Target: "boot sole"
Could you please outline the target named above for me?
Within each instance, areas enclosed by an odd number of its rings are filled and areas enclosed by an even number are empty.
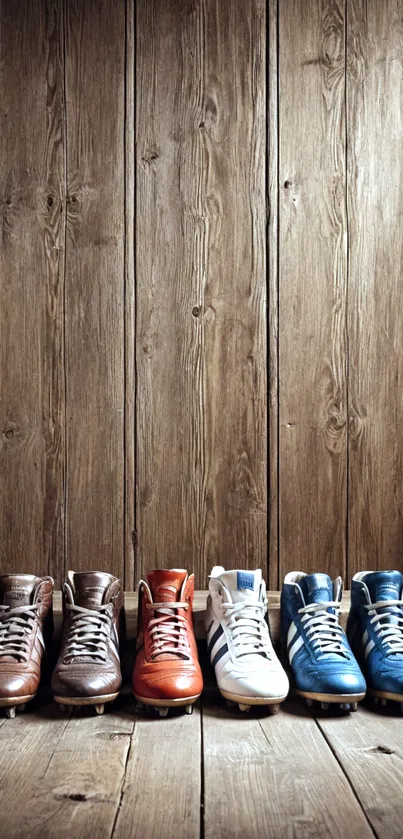
[[[34,695],[12,697],[0,698],[0,708],[14,706],[27,703],[31,701],[35,698],[36,694],[32,694]]]
[[[194,704],[200,696],[201,694],[196,695],[185,698],[173,699],[152,699],[148,697],[144,697],[138,694],[133,692],[135,699],[139,702],[145,705],[149,705],[155,707],[178,707],[190,705]]]
[[[119,692],[113,694],[88,697],[64,697],[56,695],[53,696],[54,700],[61,705],[82,706],[102,705],[103,704],[114,701],[118,696]]]
[[[365,698],[366,693],[354,694],[332,694],[302,691],[295,688],[295,692],[299,695],[307,699],[315,700],[321,702],[326,702],[330,704],[334,703],[334,704],[358,702]]]
[[[278,697],[257,697],[241,695],[230,693],[226,691],[219,689],[221,694],[224,698],[239,704],[250,705],[273,705],[278,704],[284,702],[288,695],[288,694]]]
[[[368,688],[367,693],[373,696],[394,701],[401,703],[403,702],[403,694],[399,694],[395,693]]]

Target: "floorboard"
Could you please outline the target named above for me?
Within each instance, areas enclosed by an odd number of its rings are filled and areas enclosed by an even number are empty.
[[[226,706],[218,692],[203,639],[197,643],[204,676],[204,690],[201,703],[190,717],[177,710],[162,720],[153,713],[134,715],[134,704],[129,683],[133,664],[132,640],[135,629],[135,594],[126,596],[130,642],[122,658],[125,685],[118,701],[100,718],[87,708],[71,717],[62,715],[45,684],[37,700],[13,720],[6,719],[0,710],[0,839],[68,839],[172,839],[173,835],[186,839],[325,839],[370,839],[400,839],[403,819],[403,722],[399,713],[388,709],[360,706],[356,714],[310,710],[290,697],[276,717],[256,708],[246,715]],[[202,627],[205,593],[197,592],[196,609]],[[56,597],[56,627],[60,624],[59,605]]]
[[[358,714],[340,718],[318,717],[317,723],[347,776],[355,792],[378,839],[399,839],[402,835],[403,813],[403,801],[401,792],[403,787],[403,731],[402,718],[399,712],[387,709],[378,712],[368,707],[361,706]]]
[[[130,739],[134,726],[134,717],[118,709],[101,717],[93,716],[89,709],[72,718],[61,716],[55,703],[41,706],[40,712],[29,712],[19,715],[13,720],[6,720],[0,729],[0,789],[1,821],[0,834],[3,839],[15,839],[28,836],[32,839],[43,839],[77,837],[110,839],[119,803]]]
[[[257,839],[264,836],[273,839],[370,839],[400,839],[403,816],[402,789],[403,728],[401,718],[387,709],[377,712],[361,706],[355,715],[317,713],[313,717],[301,703],[287,700],[276,717],[256,710],[247,715],[225,706],[207,672],[202,706],[189,717],[176,711],[166,719],[135,715],[128,686],[117,704],[99,718],[87,709],[70,718],[62,715],[47,694],[28,711],[11,720],[0,718],[0,839],[65,839],[74,835],[74,839],[172,839],[173,835],[186,839]]]
[[[163,719],[140,717],[136,724],[121,803],[113,839],[126,839],[137,836],[147,839],[166,839],[176,836],[186,839],[197,839],[200,835],[201,753],[201,712],[196,708],[191,716],[175,711],[172,716]]]
[[[224,708],[217,704],[203,710],[205,801],[204,811],[205,819],[204,838],[211,839],[224,836],[228,839],[246,839],[265,836],[271,839],[309,839],[327,837],[356,839],[366,839],[374,835],[346,777],[313,720],[301,705],[289,702],[276,717],[256,713],[248,717]]]

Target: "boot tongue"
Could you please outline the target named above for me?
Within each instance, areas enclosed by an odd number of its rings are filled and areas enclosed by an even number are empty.
[[[331,579],[327,574],[317,573],[304,576],[300,583],[300,587],[303,593],[306,604],[307,605],[311,603],[328,603],[329,601],[333,601],[333,584]]]
[[[181,592],[184,581],[187,579],[187,571],[183,569],[174,569],[170,570],[158,569],[147,573],[147,581],[151,591],[153,602],[160,604],[177,602],[181,600]],[[183,655],[179,652],[163,652],[156,654],[156,661],[161,662],[175,660],[183,660]],[[178,614],[184,615],[185,611],[181,609],[175,611],[170,620],[171,623],[178,624],[177,617]],[[167,613],[157,610],[152,613],[157,618],[162,616]],[[170,641],[166,645],[176,647],[176,640]]]
[[[112,575],[102,572],[75,572],[73,575],[74,597],[74,601],[76,605],[90,609],[102,605],[105,593],[111,583],[115,579]]]
[[[158,569],[148,573],[147,577],[147,581],[151,591],[154,603],[163,603],[176,602],[180,600],[180,594],[183,584],[187,577],[187,571],[183,569],[174,569],[170,570]]]
[[[399,600],[401,596],[403,577],[401,573],[397,571],[382,571],[378,572],[368,572],[362,579],[367,586],[369,591],[372,603],[393,600]],[[401,627],[401,608],[384,606],[377,609],[377,614],[381,616],[385,614],[385,618],[380,617],[380,624],[392,624]],[[403,655],[399,653],[394,654],[402,661]]]
[[[262,581],[262,571],[259,569],[254,571],[234,570],[223,572],[218,578],[226,587],[229,591],[231,596],[232,602],[259,601],[260,586]]]
[[[382,601],[395,600],[399,600],[401,594],[403,583],[403,577],[401,573],[397,571],[381,571],[377,572],[370,572],[363,577],[363,581],[367,586],[373,603]]]
[[[0,603],[12,609],[17,607],[31,605],[33,598],[33,594],[37,586],[41,582],[40,578],[33,575],[5,575],[0,577]]]

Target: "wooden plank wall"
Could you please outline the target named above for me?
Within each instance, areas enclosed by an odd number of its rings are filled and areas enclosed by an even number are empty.
[[[105,0],[0,0],[0,571],[52,572],[59,586],[67,568],[101,568],[123,576],[129,589],[153,566],[187,566],[204,588],[211,564],[264,569],[272,589],[278,587],[285,572],[298,568],[348,576],[362,568],[400,567],[402,552],[402,399],[403,317],[401,304],[403,179],[402,112],[403,19],[399,0]]]
[[[137,367],[138,379],[137,446],[138,479],[137,530],[139,542],[138,573],[167,562],[173,566],[197,568],[202,582],[213,564],[228,565],[238,556],[248,568],[266,564],[266,317],[265,248],[265,47],[264,5],[260,2],[210,0],[189,4],[188,0],[155,0],[138,3],[137,104]]]

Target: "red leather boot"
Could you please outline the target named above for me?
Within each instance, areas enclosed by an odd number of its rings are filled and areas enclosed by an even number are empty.
[[[140,581],[139,590],[138,623],[136,658],[133,675],[133,691],[138,702],[154,706],[161,716],[166,716],[170,707],[185,706],[186,713],[192,713],[193,705],[202,692],[203,685],[192,621],[192,609],[194,593],[194,575],[188,576],[187,572],[181,569],[151,571],[147,576],[147,581]]]

